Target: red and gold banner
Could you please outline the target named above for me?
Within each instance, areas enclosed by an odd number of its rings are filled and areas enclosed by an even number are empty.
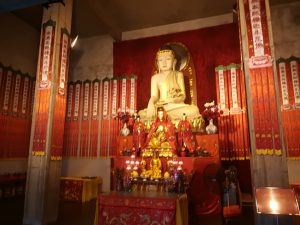
[[[90,140],[90,156],[93,157],[97,157],[98,147],[99,147],[98,136],[99,124],[100,106],[99,101],[100,103],[101,84],[103,84],[97,79],[92,82],[92,109],[91,113],[92,113],[91,117],[91,121]]]
[[[67,110],[65,124],[64,147],[64,156],[75,156],[79,153],[78,157],[113,157],[117,155],[117,148],[118,143],[115,141],[119,134],[121,127],[121,122],[117,118],[119,113],[122,109],[132,114],[136,111],[137,80],[135,76],[127,76],[129,77],[115,78],[106,78],[101,81],[97,79],[93,81],[88,81],[82,82],[77,80],[76,84],[70,82],[68,89],[68,93]],[[78,131],[80,126],[80,134]]]
[[[63,156],[71,156],[72,138],[72,121],[74,113],[74,104],[75,98],[74,100],[75,94],[75,84],[72,82],[70,82],[68,86],[67,106],[67,109],[65,121],[65,128],[63,146]]]
[[[39,62],[38,81],[37,87],[38,87],[35,104],[35,121],[33,145],[32,154],[36,156],[44,156],[45,154],[46,141],[48,120],[49,115],[50,89],[52,80],[53,66],[54,49],[55,29],[55,21],[50,20],[43,24],[40,50],[41,49]]]
[[[89,151],[90,131],[90,121],[91,97],[91,81],[87,80],[83,82],[83,87],[82,85],[83,91],[83,102],[81,122],[80,141],[80,157],[89,157]]]
[[[3,89],[3,97],[1,103],[1,109],[2,119],[1,123],[2,131],[2,138],[1,142],[2,144],[1,148],[2,152],[2,158],[8,158],[13,157],[10,155],[11,151],[11,141],[10,128],[11,130],[10,124],[12,119],[10,115],[11,113],[12,98],[13,92],[13,82],[14,84],[13,77],[13,73],[12,71],[9,67],[4,73],[3,86],[2,91]]]
[[[216,80],[217,96],[218,104],[220,108],[224,112],[219,119],[219,140],[220,156],[222,160],[242,160],[249,159],[250,154],[249,150],[248,129],[247,118],[246,103],[244,83],[243,74],[240,68],[240,65],[232,64],[228,66],[220,66],[215,68],[216,74]]]
[[[3,106],[4,88],[5,77],[6,71],[5,72],[4,68],[1,64],[0,67],[0,124],[1,122],[0,131],[0,150],[1,148],[0,154],[0,158],[3,158],[4,154],[4,150],[5,144],[4,146],[5,141],[3,136],[5,131],[4,125],[5,121],[5,115],[3,115]]]
[[[67,30],[63,28],[61,32],[59,54],[58,75],[57,78],[58,90],[55,97],[55,103],[53,119],[53,130],[52,134],[51,151],[51,160],[61,160],[62,158],[63,141],[64,133],[64,126],[66,106],[66,89],[68,74],[68,67],[69,51],[70,41],[69,34]]]
[[[272,62],[271,60],[269,43],[266,9],[265,0],[245,0],[244,2],[245,16],[246,14],[247,31],[249,51],[249,64],[250,68],[260,68],[270,66],[272,66]]]
[[[32,88],[30,84],[31,80],[29,76],[23,74],[19,71],[15,71],[9,67],[3,67],[1,64],[0,69],[0,142],[0,158],[26,158],[28,155],[30,134],[31,116],[32,105],[27,105],[31,98]]]
[[[71,125],[71,133],[72,137],[71,139],[72,141],[70,151],[70,156],[74,156],[75,158],[78,154],[79,140],[79,129],[81,112],[82,106],[81,101],[82,103],[82,88],[82,82],[77,80],[74,86],[75,87],[74,94],[74,107]]]
[[[131,114],[135,113],[137,108],[137,76],[132,75],[130,78],[130,100],[129,107]]]
[[[31,103],[32,98],[33,100],[32,94],[34,94],[35,87],[34,84],[33,79],[27,75],[24,77],[23,88],[23,93],[21,103],[21,117],[23,122],[22,126],[24,130],[23,133],[22,131],[24,137],[23,140],[23,150],[24,158],[28,156],[30,140],[31,129],[32,113],[33,106]]]
[[[120,130],[120,123],[118,119],[116,119],[118,113],[119,105],[120,85],[120,79],[116,78],[112,78],[111,81],[111,110],[110,129],[110,135],[109,140],[110,146],[109,156],[116,156],[117,144],[116,140]]]
[[[110,89],[111,82],[109,78],[106,78],[102,80],[102,108],[101,121],[100,140],[100,157],[106,157],[108,156],[109,148],[109,138],[110,132],[109,123],[110,119],[111,95],[111,87]]]
[[[300,160],[300,142],[299,138],[300,120],[299,96],[300,92],[299,85],[299,78],[300,70],[299,68],[300,62],[299,58],[293,57],[288,58],[290,59],[279,59],[277,62],[277,72],[279,85],[281,110],[283,131],[284,137],[285,147],[287,151],[288,158],[294,160]]]
[[[221,159],[226,160],[224,159],[228,160],[227,151],[228,153],[227,145],[226,141],[227,141],[226,127],[224,121],[225,123],[225,116],[226,116],[229,109],[228,108],[228,104],[226,104],[228,100],[227,80],[225,75],[226,67],[222,66],[219,66],[215,68],[215,75],[217,95],[217,101],[220,108],[224,113],[222,118],[219,118],[218,128],[219,130],[219,147],[220,155]]]
[[[244,7],[246,20],[249,54],[250,81],[252,100],[255,138],[256,140],[256,154],[261,155],[282,155],[279,134],[278,117],[276,103],[274,79],[274,74],[272,66],[272,60],[270,54],[270,47],[268,34],[268,30],[266,9],[265,0],[246,0],[244,3]]]
[[[22,118],[19,117],[20,107],[19,108],[20,102],[20,95],[22,92],[21,88],[22,76],[20,72],[19,71],[14,73],[14,85],[12,99],[12,105],[10,117],[9,131],[10,135],[9,139],[7,140],[11,142],[10,156],[15,158],[19,156],[22,147],[19,142],[13,141],[13,138],[18,138],[21,142],[21,138],[20,133],[22,130],[21,126],[20,128]]]

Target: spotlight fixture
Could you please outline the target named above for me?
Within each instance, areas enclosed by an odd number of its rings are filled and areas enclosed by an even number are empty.
[[[72,48],[76,45],[79,35],[77,35],[72,41],[71,39],[71,43],[70,47]]]

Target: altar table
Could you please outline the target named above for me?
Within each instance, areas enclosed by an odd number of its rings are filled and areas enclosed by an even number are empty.
[[[182,194],[155,192],[135,192],[131,193],[123,192],[112,192],[108,193],[103,193],[98,196],[98,225],[111,224],[138,225],[156,224],[158,225],[162,224],[167,225],[188,225],[188,219],[187,198],[186,194]]]
[[[64,200],[73,201],[85,202],[90,200],[96,198],[101,191],[102,179],[99,177],[61,177],[60,180],[60,198]]]
[[[292,182],[294,183],[290,183],[290,187],[293,189],[294,189],[295,194],[298,202],[299,208],[300,206],[300,182]]]

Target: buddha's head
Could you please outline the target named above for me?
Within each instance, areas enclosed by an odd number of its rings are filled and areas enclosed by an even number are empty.
[[[176,62],[175,54],[173,50],[169,48],[164,48],[166,49],[161,49],[157,52],[156,57],[157,66],[160,72],[175,70]]]

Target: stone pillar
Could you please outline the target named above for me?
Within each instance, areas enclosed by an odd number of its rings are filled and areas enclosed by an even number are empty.
[[[239,0],[239,11],[240,33],[242,53],[246,86],[246,91],[248,110],[250,139],[251,143],[251,171],[253,190],[255,194],[255,188],[260,187],[288,187],[288,178],[286,154],[283,139],[281,123],[281,118],[276,71],[276,63],[274,53],[274,46],[273,42],[270,15],[269,0]],[[275,224],[278,222],[274,216],[260,215],[256,214],[256,224]],[[290,218],[279,218],[285,220],[284,224],[291,224]]]
[[[59,200],[59,185],[60,179],[65,117],[68,74],[68,66],[70,47],[70,35],[72,12],[73,0],[64,0],[65,6],[61,3],[50,4],[48,9],[44,8],[40,42],[39,55],[36,78],[36,84],[34,106],[32,120],[32,126],[30,142],[30,152],[28,162],[23,224],[38,225],[46,224],[56,221],[58,212]]]

